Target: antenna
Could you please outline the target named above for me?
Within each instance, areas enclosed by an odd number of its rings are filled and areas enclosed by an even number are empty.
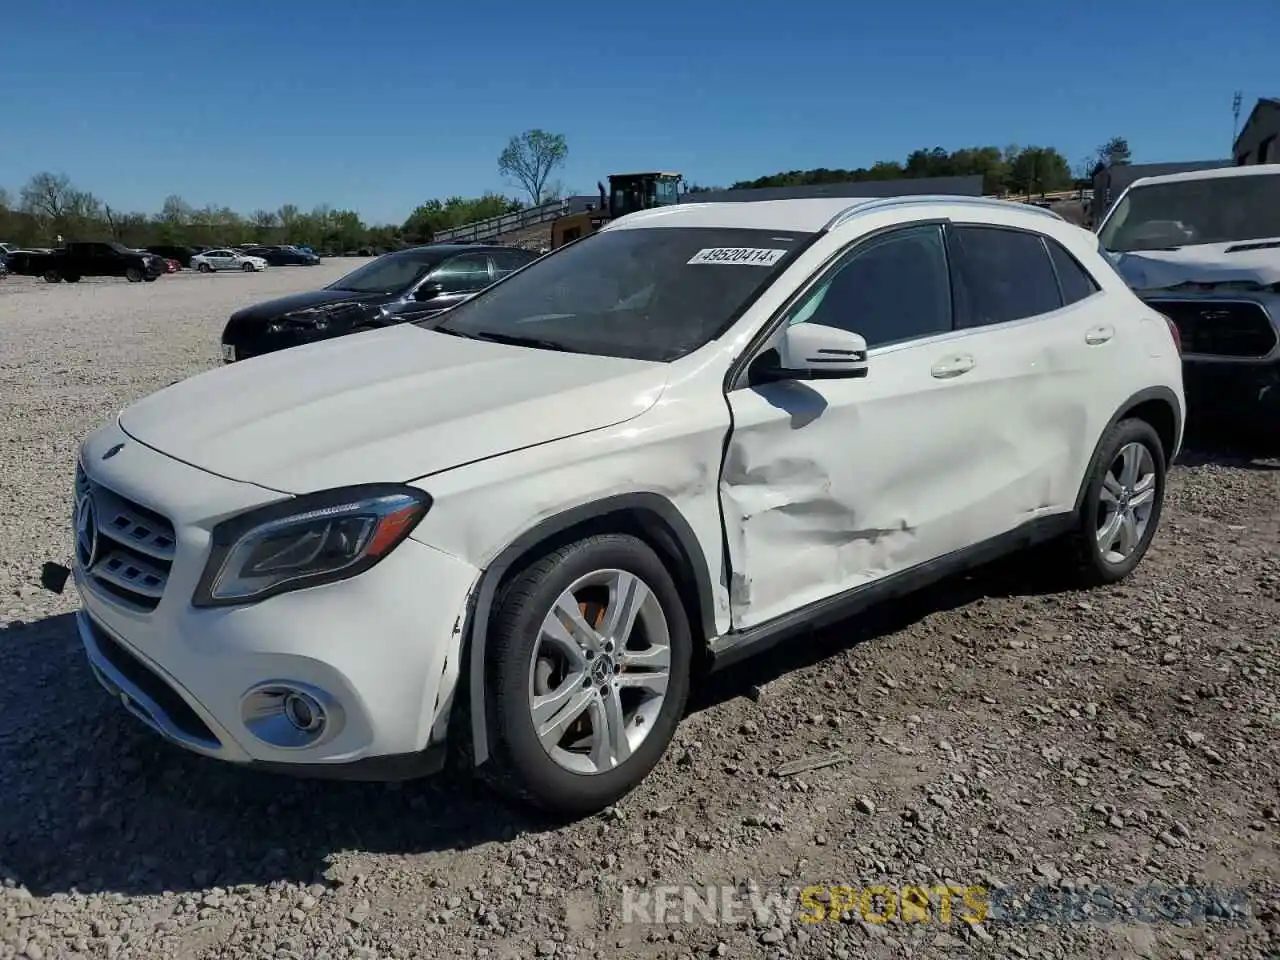
[[[1242,101],[1242,92],[1238,90],[1234,93],[1232,102],[1233,122],[1232,147],[1234,153],[1234,145],[1239,133],[1239,119]]]

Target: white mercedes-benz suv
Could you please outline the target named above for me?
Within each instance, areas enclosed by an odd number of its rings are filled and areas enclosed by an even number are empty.
[[[1158,527],[1167,467],[1181,444],[1184,404],[1178,343],[1167,320],[1137,299],[1099,251],[1095,237],[1043,210],[986,199],[915,197],[685,204],[632,214],[521,269],[439,318],[271,354],[188,378],[134,404],[83,442],[77,467],[73,576],[82,600],[79,632],[97,679],[133,713],[172,742],[214,758],[280,771],[380,780],[433,772],[452,754],[516,794],[554,811],[584,813],[614,802],[645,777],[667,748],[698,674],[1005,552],[1038,545],[1088,582],[1116,582],[1138,565]]]

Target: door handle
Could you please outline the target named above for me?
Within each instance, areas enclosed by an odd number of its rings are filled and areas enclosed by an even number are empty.
[[[972,370],[976,365],[976,360],[972,355],[964,354],[946,358],[933,365],[931,372],[933,377],[943,379],[959,376]]]
[[[1110,325],[1100,325],[1089,330],[1085,338],[1087,344],[1092,345],[1098,345],[1106,343],[1112,339],[1115,333],[1115,329]]]

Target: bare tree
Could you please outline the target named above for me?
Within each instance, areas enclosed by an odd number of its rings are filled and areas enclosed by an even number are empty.
[[[567,144],[564,135],[549,133],[540,129],[531,129],[518,136],[513,136],[498,158],[498,168],[500,173],[512,179],[528,193],[531,203],[536,206],[546,200],[548,181],[553,171],[562,166],[567,156]]]
[[[56,174],[49,172],[42,172],[33,176],[21,190],[21,205],[27,211],[39,217],[55,220],[63,216],[74,191],[69,178],[64,174]]]

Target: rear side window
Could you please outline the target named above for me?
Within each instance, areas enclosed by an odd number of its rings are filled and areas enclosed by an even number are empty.
[[[996,227],[976,226],[957,226],[953,235],[960,252],[964,306],[961,319],[964,326],[973,327],[1003,323],[1032,317],[1059,309],[1062,305],[1056,274],[1045,246],[1038,234]]]
[[[1060,286],[1064,305],[1069,305],[1085,299],[1101,288],[1084,267],[1063,247],[1057,241],[1046,237],[1044,241],[1048,248],[1053,265],[1056,271]]]

